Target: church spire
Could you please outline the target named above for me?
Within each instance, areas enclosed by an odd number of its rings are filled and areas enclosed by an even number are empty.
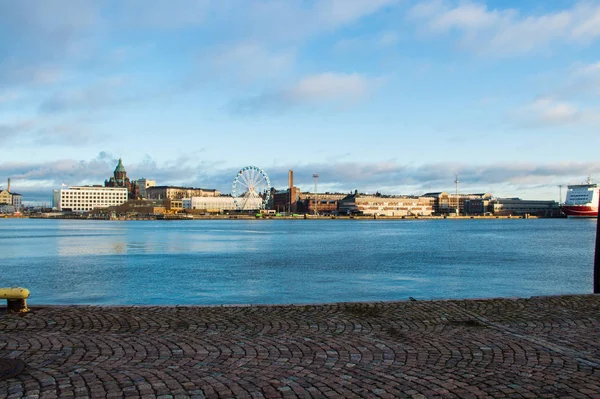
[[[122,158],[119,158],[119,160],[115,170],[115,172],[122,172],[126,173],[126,171],[124,167],[122,162]]]

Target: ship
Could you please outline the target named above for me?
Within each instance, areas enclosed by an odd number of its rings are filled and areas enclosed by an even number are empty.
[[[586,184],[573,185],[569,185],[565,202],[561,207],[561,211],[569,218],[598,218],[599,185],[596,183],[592,183],[591,177],[588,177]]]

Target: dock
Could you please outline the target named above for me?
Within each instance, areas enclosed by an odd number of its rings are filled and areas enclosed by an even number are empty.
[[[19,359],[25,363],[25,370],[16,377],[0,380],[0,398],[318,398],[600,398],[600,295],[583,295],[501,299],[380,302],[307,305],[167,306],[31,306],[32,313],[10,315],[0,308],[0,359]]]

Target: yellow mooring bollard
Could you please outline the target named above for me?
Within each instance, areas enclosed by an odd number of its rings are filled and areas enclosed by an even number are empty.
[[[24,288],[18,287],[12,287],[8,288],[0,288],[0,299],[7,299],[7,313],[21,313],[29,311],[26,304],[26,300],[30,295],[30,291]]]

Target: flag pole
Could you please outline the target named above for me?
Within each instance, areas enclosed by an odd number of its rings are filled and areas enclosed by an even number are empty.
[[[597,219],[595,249],[594,272],[594,276],[593,291],[596,295],[600,293],[600,214]],[[598,196],[598,201],[599,209],[600,211],[600,192]]]

